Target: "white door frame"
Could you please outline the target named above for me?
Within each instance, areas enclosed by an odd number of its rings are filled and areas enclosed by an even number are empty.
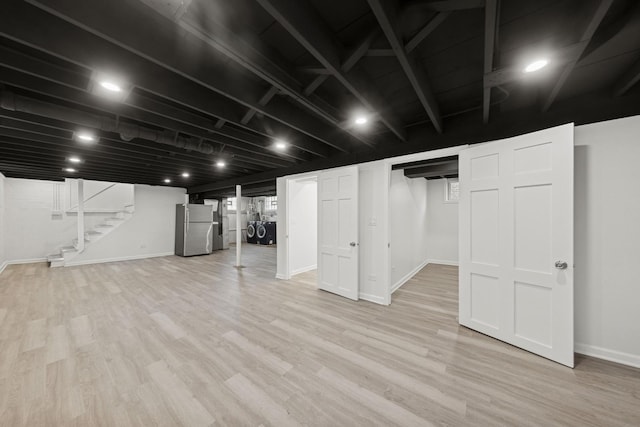
[[[390,199],[391,183],[391,173],[393,165],[418,161],[435,159],[458,155],[459,152],[469,147],[468,144],[458,146],[434,150],[396,157],[385,159],[387,166],[387,201]],[[386,258],[386,268],[387,276],[386,280],[388,285],[387,290],[387,305],[391,303],[392,288],[393,286],[391,274],[391,253],[392,249],[390,240],[392,236],[388,235],[388,241]],[[390,229],[390,224],[391,208],[387,202],[387,231]]]
[[[277,265],[277,270],[276,279],[288,280],[291,278],[290,247],[289,235],[290,231],[289,227],[291,200],[290,183],[294,181],[301,181],[317,178],[319,171],[286,176],[277,179],[277,190],[281,188],[285,193],[277,192],[278,200],[278,208],[277,247],[282,249],[278,253],[277,262],[283,265]]]

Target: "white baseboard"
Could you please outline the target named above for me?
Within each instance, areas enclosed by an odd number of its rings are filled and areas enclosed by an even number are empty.
[[[457,261],[444,260],[432,259],[428,259],[427,262],[429,264],[437,264],[453,266],[459,266],[459,262]]]
[[[388,305],[383,297],[382,297],[375,295],[360,293],[359,295],[359,299],[364,300],[378,304],[383,305]]]
[[[317,264],[313,264],[315,265],[312,265],[298,269],[295,270],[290,273],[290,276],[292,276],[303,273],[309,271],[317,269]]]
[[[1,264],[0,265],[0,275],[8,265],[8,261],[7,263],[6,261]]]
[[[397,282],[392,286],[391,290],[391,294],[394,292],[409,280],[423,268],[428,264],[428,260],[425,260],[419,265],[404,276]]]
[[[145,259],[150,258],[169,256],[175,255],[174,252],[167,252],[165,253],[149,254],[129,256],[122,257],[118,257],[103,259],[92,260],[72,261],[66,264],[65,267],[95,264],[114,262]]]
[[[640,355],[636,355],[628,353],[621,352],[587,344],[575,343],[574,350],[577,353],[625,365],[637,368],[640,368]]]
[[[289,280],[290,278],[283,274],[277,273],[275,277],[277,278],[275,279],[285,280]]]

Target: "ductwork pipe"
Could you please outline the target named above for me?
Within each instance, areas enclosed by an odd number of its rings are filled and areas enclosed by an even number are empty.
[[[75,124],[84,127],[109,132],[118,133],[123,140],[128,141],[138,138],[206,154],[213,154],[216,150],[213,145],[178,136],[174,134],[160,131],[128,123],[119,123],[114,119],[66,107],[56,105],[15,94],[9,91],[2,91],[0,98],[0,107],[7,110],[21,112],[54,119]]]

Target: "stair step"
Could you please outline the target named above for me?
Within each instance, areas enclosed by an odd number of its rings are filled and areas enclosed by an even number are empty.
[[[61,248],[61,253],[64,254],[68,252],[77,252],[77,248],[74,246],[66,246]]]
[[[60,254],[52,254],[47,257],[47,261],[49,262],[50,267],[54,268],[57,267],[63,267],[64,265],[64,258],[65,257]]]
[[[100,225],[96,225],[95,228],[114,228],[114,225],[108,224],[98,224]]]
[[[101,235],[104,233],[95,230],[85,231],[85,236],[96,236]]]

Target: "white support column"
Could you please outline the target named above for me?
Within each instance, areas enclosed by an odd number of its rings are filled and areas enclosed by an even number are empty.
[[[241,209],[242,205],[241,200],[241,185],[236,185],[236,262],[235,266],[239,268],[242,266],[241,261],[241,249],[242,239],[241,216]]]
[[[78,197],[77,227],[78,243],[77,248],[78,252],[82,252],[85,247],[85,239],[84,235],[85,231],[84,216],[84,196],[83,179],[78,179],[77,185]]]

